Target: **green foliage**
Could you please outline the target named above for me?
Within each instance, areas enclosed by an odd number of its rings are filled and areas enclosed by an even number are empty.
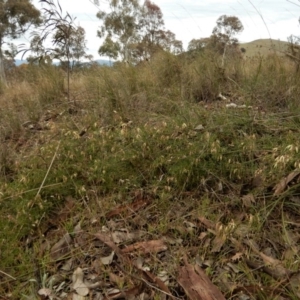
[[[224,67],[225,62],[225,58],[240,56],[240,51],[238,48],[238,39],[234,36],[244,30],[243,26],[241,22],[237,17],[233,16],[222,15],[217,19],[217,24],[213,30],[212,35],[208,38],[194,39],[189,42],[188,49],[189,52],[198,52],[205,49],[211,52],[215,52],[222,55],[222,67]]]
[[[232,44],[236,43],[236,41],[233,36],[243,31],[243,26],[241,22],[236,16],[231,16],[223,15],[218,18],[216,27],[213,30],[213,35],[216,35],[221,41],[222,42],[226,44]]]
[[[41,21],[40,14],[39,10],[36,9],[30,0],[25,0],[21,1],[1,1],[0,6],[0,17],[1,21],[0,34],[0,80],[6,83],[5,71],[4,66],[3,46],[6,38],[15,39],[19,37],[27,31],[30,25],[40,25]]]
[[[111,12],[107,13],[103,11],[99,11],[97,16],[102,22],[101,28],[98,32],[99,38],[104,38],[104,42],[99,49],[99,54],[107,56],[114,59],[120,59],[124,62],[130,62],[135,63],[142,60],[148,59],[154,55],[157,51],[162,50],[178,54],[182,52],[182,42],[176,40],[175,35],[169,30],[165,30],[163,16],[159,7],[150,1],[146,0],[141,7],[138,0],[127,0],[125,1],[110,1]]]
[[[14,39],[18,37],[22,34],[28,29],[27,25],[30,24],[38,25],[41,23],[40,14],[39,10],[34,7],[30,0],[25,0],[21,2],[19,1],[1,1],[0,7],[1,23],[2,24],[0,32],[0,45],[2,46],[4,42],[4,37],[9,37]]]
[[[30,48],[23,50],[23,55],[29,51],[35,53],[36,57],[30,57],[30,61],[33,62],[37,61],[41,64],[51,64],[53,58],[59,59],[67,72],[67,88],[68,102],[70,102],[70,73],[72,65],[79,64],[81,57],[88,57],[85,52],[86,48],[85,31],[82,27],[76,27],[74,24],[75,19],[68,13],[64,14],[58,1],[56,6],[53,0],[40,0],[40,2],[46,4],[49,8],[43,8],[44,18],[44,23],[40,30],[32,33],[32,38]],[[44,43],[50,34],[53,48],[44,48]]]
[[[65,43],[66,38],[65,34],[65,30],[60,29],[62,28],[57,29],[55,33],[53,38],[57,41],[57,48],[55,48],[53,54],[52,54],[54,58],[59,59],[63,63],[69,64],[72,69],[77,66],[80,67],[81,59],[86,58],[92,58],[86,54],[86,50],[85,29],[80,26],[75,28],[71,27],[67,37],[68,41],[69,42]]]
[[[138,24],[138,17],[140,8],[137,0],[127,0],[121,1],[119,0],[115,1],[115,0],[108,3],[110,4],[111,12],[107,13],[103,11],[98,12],[97,17],[104,22],[99,31],[98,32],[98,36],[101,38],[105,38],[104,44],[99,48],[99,54],[102,55],[108,55],[106,56],[116,59],[116,53],[121,56],[122,61],[128,61],[129,59],[128,47],[131,38],[133,38],[136,33]]]
[[[135,61],[139,61],[149,59],[158,51],[162,50],[176,54],[182,53],[182,42],[177,40],[176,40],[174,32],[173,34],[170,30],[165,30],[164,25],[163,15],[160,8],[154,3],[148,0],[146,0],[141,8],[141,13],[139,21],[139,32],[131,46],[133,52],[132,56]]]
[[[234,36],[239,33],[243,31],[244,28],[240,20],[235,16],[231,16],[223,15],[218,18],[216,27],[213,30],[212,35],[210,39],[210,43],[212,48],[222,54],[222,66],[223,68],[225,59],[227,53],[228,55],[229,50],[235,54],[235,52],[240,52],[237,49],[238,44],[238,40]]]
[[[209,40],[209,38],[202,38],[198,39],[193,39],[189,42],[188,47],[188,51],[199,51],[204,49],[208,46]]]

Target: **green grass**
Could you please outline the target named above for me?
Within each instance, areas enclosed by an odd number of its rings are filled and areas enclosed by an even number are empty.
[[[267,299],[271,294],[297,299],[297,293],[285,278],[275,278],[258,268],[250,268],[249,261],[257,261],[259,255],[247,245],[247,240],[255,240],[260,251],[281,261],[285,267],[295,272],[299,267],[299,255],[297,245],[297,220],[299,216],[299,185],[297,176],[278,196],[274,196],[274,188],[281,179],[300,167],[299,138],[298,75],[287,61],[273,56],[255,63],[248,63],[239,59],[227,61],[224,70],[220,69],[218,61],[212,54],[202,53],[192,61],[161,53],[150,62],[138,67],[117,66],[113,68],[97,68],[81,71],[71,76],[71,97],[77,105],[66,103],[62,75],[55,67],[47,73],[39,68],[28,70],[31,75],[27,85],[20,83],[25,79],[12,78],[13,85],[5,90],[1,100],[2,105],[0,125],[1,136],[0,211],[1,260],[0,275],[0,296],[18,299],[27,296],[36,299],[38,290],[43,286],[49,287],[51,275],[62,274],[69,283],[73,270],[80,266],[91,270],[92,260],[109,254],[108,250],[95,244],[94,234],[104,226],[113,230],[125,228],[130,232],[142,231],[141,241],[165,238],[169,241],[166,256],[151,255],[145,259],[153,272],[166,270],[171,279],[170,289],[174,294],[183,295],[176,281],[177,271],[185,254],[192,263],[197,259],[212,280],[228,299],[242,290],[256,299]],[[73,259],[73,268],[64,274],[60,269],[65,260],[57,261],[51,258],[51,248],[67,231],[78,245],[66,256]],[[128,215],[124,212],[118,218],[107,218],[107,213],[122,205],[129,205],[139,200],[147,200],[149,204]],[[252,105],[248,108],[226,108],[228,102],[216,100],[220,91],[233,103]],[[117,273],[116,266],[100,266],[98,273]],[[84,234],[79,240],[73,230],[80,220]],[[40,130],[31,129],[22,125],[27,121],[40,125]],[[214,230],[199,220],[203,217],[212,222]],[[125,276],[125,286],[133,286],[132,278]],[[240,272],[232,272],[228,264],[233,262]],[[249,203],[242,198],[251,194],[255,201]],[[135,273],[131,266],[124,265],[128,273]],[[200,123],[204,130],[194,130]],[[122,242],[120,248],[130,242]],[[155,298],[160,294],[154,290]],[[232,260],[238,254],[239,260]]]

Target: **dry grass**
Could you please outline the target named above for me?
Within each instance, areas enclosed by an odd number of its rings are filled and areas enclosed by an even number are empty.
[[[239,295],[253,299],[275,299],[279,295],[284,299],[297,299],[299,292],[296,287],[299,264],[298,234],[299,202],[299,174],[291,172],[300,168],[299,145],[299,77],[292,65],[281,57],[269,56],[265,59],[243,60],[237,57],[227,60],[224,68],[220,68],[219,58],[209,53],[202,53],[192,59],[161,53],[151,61],[135,67],[120,64],[114,67],[94,67],[71,74],[71,103],[66,102],[64,74],[54,66],[47,69],[35,67],[11,73],[11,85],[1,92],[0,131],[1,143],[0,156],[1,214],[0,227],[2,263],[0,269],[0,297],[18,299],[26,296],[34,300],[42,287],[50,288],[57,296],[71,293],[69,286],[73,271],[79,266],[86,269],[86,276],[126,292],[138,284],[136,277],[142,276],[131,262],[139,256],[133,253],[130,260],[120,255],[109,265],[101,265],[100,260],[111,252],[110,246],[95,240],[94,234],[106,227],[109,233],[124,232],[135,233],[133,241],[125,240],[116,244],[121,250],[134,242],[164,241],[168,249],[156,254],[138,253],[153,274],[167,273],[170,282],[168,290],[182,300],[188,298],[177,280],[178,269],[184,256],[191,262],[197,262],[228,299],[238,299]],[[53,255],[53,246],[66,232],[70,234],[71,242],[64,257]],[[160,291],[151,287],[149,276],[144,291],[153,299],[161,297]],[[65,278],[52,287],[50,279],[58,274]],[[90,290],[90,296],[107,292],[106,285],[98,290]],[[71,259],[72,265],[66,272],[60,269],[67,259]],[[228,102],[249,106],[245,108],[227,108]],[[114,282],[112,275],[123,274],[123,281]],[[218,100],[219,93],[224,94],[228,100]],[[82,230],[74,228],[80,221]]]
[[[260,39],[247,43],[242,43],[240,44],[240,48],[244,48],[246,50],[245,55],[245,57],[249,58],[257,56],[262,56],[266,57],[266,56],[275,54],[279,56],[285,56],[285,54],[288,49],[289,43],[284,41],[269,39]]]

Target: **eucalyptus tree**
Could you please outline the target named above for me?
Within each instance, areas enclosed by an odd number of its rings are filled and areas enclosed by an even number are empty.
[[[201,51],[205,49],[208,45],[210,41],[210,39],[208,38],[201,38],[199,39],[193,39],[189,42],[188,47],[188,51]]]
[[[98,12],[97,16],[102,22],[100,29],[98,32],[98,37],[105,39],[98,51],[100,55],[105,55],[113,59],[121,59],[122,61],[133,62],[150,58],[153,54],[159,50],[163,50],[177,54],[182,51],[182,42],[177,40],[174,33],[165,29],[162,11],[159,6],[149,0],[145,0],[142,6],[138,0],[109,0],[110,8],[110,12],[106,12],[102,10]]]
[[[75,59],[78,63],[81,57],[86,56],[85,50],[86,48],[85,32],[83,28],[75,25],[76,18],[71,16],[68,12],[64,13],[58,0],[57,0],[55,4],[54,0],[40,0],[39,3],[47,5],[42,8],[43,18],[44,22],[39,31],[32,32],[32,38],[30,48],[25,50],[23,55],[29,51],[35,53],[35,59],[44,62],[49,58],[60,60],[67,70],[67,87],[68,101],[70,101],[70,78],[71,62]],[[45,44],[49,37],[52,45],[46,48]]]
[[[134,39],[138,31],[138,23],[140,12],[140,6],[138,0],[110,0],[109,3],[110,8],[110,12],[106,12],[101,10],[97,13],[97,17],[103,22],[100,28],[97,32],[98,37],[105,39],[98,51],[100,55],[105,55],[113,59],[120,59],[127,62],[130,60],[129,53],[129,46],[130,42]]]
[[[52,56],[55,58],[60,60],[61,64],[65,65],[65,66],[69,65],[71,70],[75,67],[80,67],[82,59],[88,59],[90,60],[92,56],[87,54],[86,51],[87,48],[86,45],[85,31],[83,27],[79,26],[71,29],[69,36],[69,43],[63,43],[57,44],[58,47],[54,48]],[[55,40],[64,39],[63,32],[59,27],[54,34],[53,39]]]
[[[141,11],[139,23],[139,31],[137,36],[137,41],[135,45],[135,55],[137,59],[141,60],[145,59],[149,59],[154,53],[160,50],[171,52],[175,54],[179,54],[182,50],[182,42],[177,40],[174,33],[169,30],[166,30],[162,12],[159,6],[149,0],[146,0],[141,8]]]
[[[232,47],[233,48],[237,46],[238,44],[238,40],[235,36],[239,33],[243,31],[244,28],[241,22],[238,17],[234,16],[221,15],[217,20],[217,25],[214,27],[211,38],[211,43],[223,54],[222,61],[222,66],[224,63],[224,61],[226,53],[228,47]]]
[[[31,25],[39,26],[41,23],[40,12],[31,2],[31,0],[24,0],[20,1],[12,0],[0,0],[0,21],[1,19],[0,28],[0,80],[5,83],[6,83],[5,71],[3,62],[4,58],[3,51],[3,47],[7,39],[17,39],[28,30]]]

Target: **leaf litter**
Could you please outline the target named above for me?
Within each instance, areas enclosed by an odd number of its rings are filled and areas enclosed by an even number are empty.
[[[204,210],[198,210],[198,195],[189,193],[170,206],[165,214],[157,210],[157,205],[151,195],[144,198],[139,194],[132,203],[124,204],[109,209],[107,213],[90,216],[91,208],[84,213],[85,217],[80,216],[70,216],[69,211],[74,205],[75,199],[68,197],[68,206],[65,212],[58,214],[58,229],[63,222],[74,221],[74,228],[65,234],[60,227],[61,238],[55,234],[56,228],[48,231],[45,236],[48,246],[42,252],[48,252],[51,260],[48,271],[51,275],[45,285],[36,291],[44,299],[153,299],[157,294],[162,299],[254,299],[252,295],[264,295],[273,299],[278,295],[282,295],[281,299],[288,299],[289,292],[299,295],[300,278],[297,266],[299,235],[298,230],[300,226],[296,214],[289,210],[284,211],[284,231],[281,223],[271,224],[280,212],[282,218],[283,212],[273,211],[269,222],[263,223],[264,229],[258,235],[253,225],[257,221],[253,210],[258,200],[257,196],[250,192],[240,198],[242,206],[236,211],[234,207],[234,200],[226,202],[228,195],[218,196],[216,205],[211,205]],[[296,181],[300,172],[296,170],[285,177],[273,188],[274,192],[273,196],[279,196]],[[262,280],[256,284],[251,284],[252,273],[259,277],[270,276],[270,281],[265,287]],[[165,230],[157,230],[156,225],[165,217]],[[51,219],[51,226],[56,223]],[[246,213],[241,207],[247,208]],[[215,195],[213,190],[211,197]]]
[[[254,218],[250,215],[240,216],[236,220],[224,218],[224,214],[219,214],[218,220],[211,220],[195,211],[185,212],[190,206],[182,209],[183,220],[172,225],[175,235],[166,233],[162,235],[155,233],[150,233],[143,224],[131,222],[137,220],[132,212],[143,215],[143,210],[147,210],[147,205],[135,205],[121,206],[110,211],[110,218],[105,219],[108,227],[104,226],[98,231],[96,222],[78,222],[71,233],[65,233],[50,249],[50,256],[53,261],[55,271],[53,275],[58,275],[54,286],[41,288],[38,292],[45,299],[63,299],[69,297],[73,299],[151,299],[156,295],[160,295],[161,299],[226,299],[230,296],[234,299],[252,299],[251,295],[260,292],[268,294],[272,287],[267,287],[263,289],[259,286],[247,284],[248,272],[263,272],[275,280],[281,280],[282,289],[274,286],[273,291],[284,294],[286,290],[299,294],[300,275],[285,265],[283,261],[274,257],[259,249],[266,244],[266,240],[254,240],[251,226]],[[294,249],[292,256],[297,254],[297,244],[299,237],[295,232],[286,229],[286,250]],[[248,207],[252,201],[243,204]],[[189,230],[182,230],[182,225]],[[97,232],[92,233],[93,226]],[[244,281],[237,280],[244,277]],[[214,270],[213,274],[208,270]]]

